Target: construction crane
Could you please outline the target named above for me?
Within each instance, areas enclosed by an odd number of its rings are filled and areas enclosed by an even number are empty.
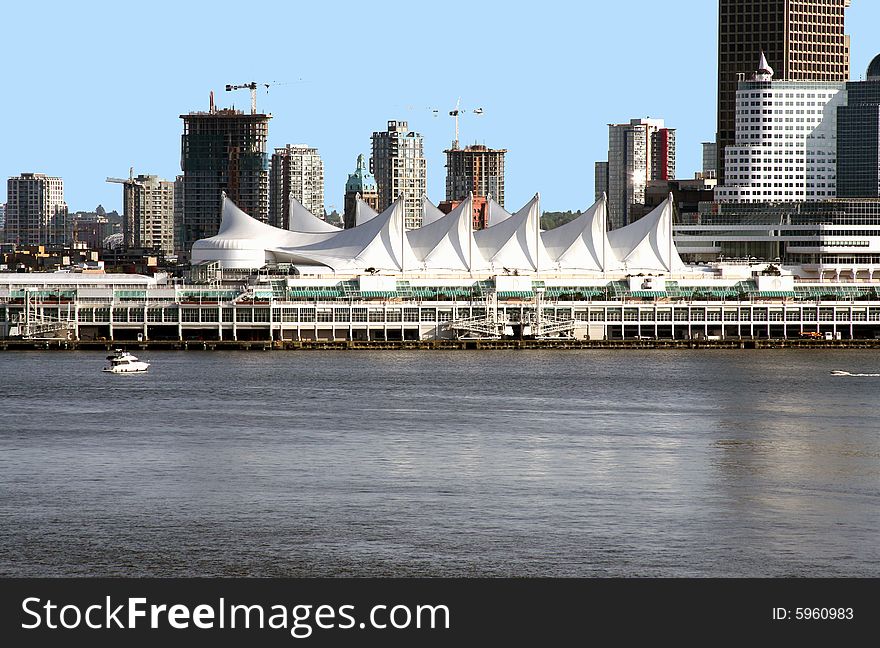
[[[251,114],[256,114],[257,110],[256,105],[256,94],[257,88],[261,85],[268,89],[271,85],[267,83],[259,84],[253,81],[245,84],[226,84],[225,89],[227,91],[231,91],[241,89],[249,89],[251,92]]]
[[[141,184],[135,180],[133,174],[133,167],[130,167],[130,174],[128,179],[108,177],[106,178],[106,182],[110,183],[129,184]]]
[[[127,209],[122,222],[123,229],[122,235],[124,244],[132,246],[139,244],[140,236],[136,231],[134,217],[135,209]],[[124,184],[124,204],[132,200],[134,191],[135,186],[144,187],[143,183],[134,178],[133,167],[130,167],[129,179],[107,177],[105,182],[112,183]]]
[[[455,118],[455,138],[453,142],[453,149],[458,149],[459,145],[459,116],[463,113],[469,112],[467,110],[459,108],[461,99],[460,96],[457,101],[455,109],[449,111],[449,115]],[[472,109],[471,112],[476,115],[483,115],[483,108]],[[437,112],[435,109],[435,116]]]

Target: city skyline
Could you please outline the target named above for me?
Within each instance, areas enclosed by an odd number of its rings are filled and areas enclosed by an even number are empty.
[[[607,152],[607,124],[637,116],[662,118],[678,128],[678,177],[688,178],[701,168],[701,143],[715,138],[718,4],[672,0],[663,9],[676,20],[668,41],[659,42],[650,21],[631,21],[632,14],[657,8],[641,0],[602,7],[552,2],[511,15],[498,11],[498,2],[475,6],[452,2],[440,13],[389,1],[366,13],[354,5],[289,8],[279,3],[265,3],[265,31],[252,51],[235,43],[223,3],[178,6],[160,1],[149,15],[137,14],[147,40],[130,39],[128,28],[136,9],[109,3],[90,3],[84,7],[58,5],[39,17],[40,38],[35,40],[37,13],[21,5],[3,9],[6,18],[21,27],[9,33],[0,48],[5,61],[27,61],[29,65],[9,66],[3,87],[0,171],[7,178],[29,171],[64,178],[66,200],[72,212],[100,205],[122,211],[122,192],[104,178],[122,175],[133,165],[138,171],[170,179],[180,174],[181,113],[206,109],[211,89],[218,105],[250,110],[248,90],[224,92],[225,83],[275,82],[257,93],[258,111],[274,114],[269,132],[269,149],[301,141],[320,149],[325,163],[325,207],[342,213],[345,181],[358,154],[370,155],[370,136],[391,120],[404,120],[424,136],[429,198],[438,203],[445,193],[445,151],[454,138],[454,122],[448,115],[460,95],[463,109],[484,108],[482,116],[468,112],[461,118],[461,146],[476,143],[507,150],[507,202],[516,209],[539,190],[548,211],[585,209],[593,198],[593,163]],[[394,38],[387,38],[387,52],[369,44],[391,14],[421,25],[428,35],[418,52],[404,51],[397,67],[401,82],[385,76],[366,93],[359,78],[376,76],[380,61],[394,54]],[[868,26],[880,18],[877,4],[856,0],[847,13],[847,32],[852,36],[851,79],[860,80],[880,45],[871,41]],[[488,73],[460,74],[470,69],[468,48],[450,47],[448,41],[470,23],[491,24],[494,37],[505,44]],[[316,36],[319,45],[302,54],[294,68],[282,55],[287,23]],[[647,68],[643,61],[655,61],[658,45],[664,50],[663,67]],[[27,110],[31,128],[18,128],[16,114]],[[131,74],[144,65],[156,75]],[[547,166],[548,153],[557,163]],[[89,36],[75,38],[78,29]]]

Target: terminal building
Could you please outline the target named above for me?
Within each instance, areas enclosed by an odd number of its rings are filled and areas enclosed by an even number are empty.
[[[193,270],[187,281],[179,282],[159,273],[152,276],[75,273],[0,273],[0,337],[34,339],[67,336],[81,340],[246,340],[261,341],[358,340],[367,341],[524,338],[581,340],[643,338],[673,339],[794,338],[807,335],[851,339],[880,338],[880,277],[873,267],[853,266],[850,272],[821,275],[782,263],[743,261],[685,264],[673,239],[673,203],[669,199],[631,226],[608,232],[604,197],[574,221],[550,231],[539,230],[540,201],[538,195],[513,215],[494,205],[487,230],[473,230],[471,197],[447,215],[431,213],[428,225],[407,230],[402,197],[379,215],[361,203],[361,224],[341,231],[298,206],[292,207],[290,228],[284,231],[252,218],[224,197],[220,232],[192,246]]]

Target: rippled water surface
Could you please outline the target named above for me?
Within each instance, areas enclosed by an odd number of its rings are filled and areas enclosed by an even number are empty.
[[[831,376],[832,369],[864,374],[880,372],[880,353],[859,351],[345,352],[142,352],[153,365],[146,376],[101,374],[104,352],[0,352],[0,575],[413,576],[880,576],[880,377]]]

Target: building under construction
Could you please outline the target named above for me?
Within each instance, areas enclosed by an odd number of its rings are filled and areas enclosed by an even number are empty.
[[[220,224],[221,192],[225,191],[229,197],[261,221],[267,222],[269,214],[269,164],[267,147],[268,129],[270,115],[253,112],[249,114],[234,109],[219,109],[215,107],[212,96],[209,112],[194,112],[180,116],[185,123],[181,143],[181,166],[183,173],[183,212],[180,225],[180,240],[177,245],[178,251],[188,251],[195,241],[216,234]]]
[[[447,156],[446,201],[439,206],[442,211],[447,212],[468,198],[469,192],[474,194],[474,229],[484,229],[487,225],[487,198],[490,197],[501,206],[504,207],[504,157],[507,149],[490,149],[483,145],[472,145],[460,150],[455,142],[452,149],[444,151]]]

